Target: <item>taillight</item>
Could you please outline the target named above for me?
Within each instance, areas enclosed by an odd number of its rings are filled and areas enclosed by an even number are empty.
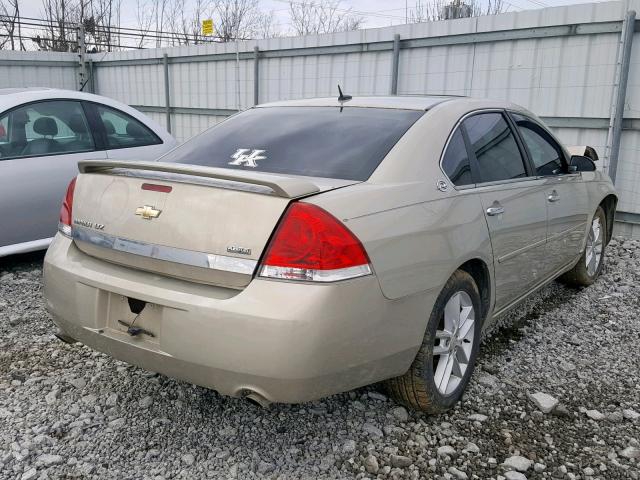
[[[372,274],[368,256],[362,244],[346,226],[326,211],[315,205],[303,203],[293,203],[286,211],[273,237],[264,257],[259,275],[263,277],[292,280],[327,282],[347,279]]]
[[[60,217],[58,226],[58,230],[63,234],[70,237],[72,234],[72,213],[73,199],[76,181],[74,177],[69,184],[64,198],[62,204],[60,212]]]

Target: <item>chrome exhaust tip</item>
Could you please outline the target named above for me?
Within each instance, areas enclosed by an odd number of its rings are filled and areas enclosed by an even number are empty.
[[[73,344],[77,342],[77,341],[65,333],[61,330],[57,330],[54,334],[56,338],[57,338],[61,341],[68,344]]]
[[[264,408],[268,408],[272,402],[267,399],[263,396],[256,392],[252,391],[248,391],[245,395],[244,398],[251,403],[260,407]]]

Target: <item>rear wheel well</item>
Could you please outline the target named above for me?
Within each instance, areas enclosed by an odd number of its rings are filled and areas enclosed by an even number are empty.
[[[482,304],[482,318],[485,319],[489,309],[491,296],[491,279],[489,270],[485,262],[479,259],[472,259],[460,266],[459,269],[464,271],[471,275],[479,290]]]
[[[603,199],[598,206],[601,206],[604,211],[606,219],[607,225],[607,232],[606,243],[608,243],[612,237],[614,222],[615,213],[617,204],[617,198],[614,194],[610,194]]]

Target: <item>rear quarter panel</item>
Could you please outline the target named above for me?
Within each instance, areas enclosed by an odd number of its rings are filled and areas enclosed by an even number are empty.
[[[491,106],[485,102],[463,99],[444,102],[430,109],[413,125],[393,148],[367,182],[313,197],[307,200],[318,204],[344,221],[363,243],[369,255],[384,295],[393,300],[423,292],[439,292],[447,280],[458,267],[470,259],[478,258],[485,262],[493,278],[493,266],[491,244],[479,197],[471,191],[458,191],[453,187],[440,168],[440,159],[449,136],[460,118],[470,110]],[[440,180],[449,185],[443,192],[435,187]],[[425,315],[425,323],[430,311],[431,305]]]
[[[378,186],[363,184],[331,192],[310,200],[343,220],[362,242],[369,256],[385,297],[392,300],[424,292],[439,292],[447,280],[458,267],[470,259],[478,258],[485,262],[491,273],[493,269],[491,246],[486,223],[479,198],[474,194],[461,195],[456,192],[443,193],[440,199],[412,202],[427,186],[423,183]],[[429,313],[429,309],[425,314],[425,321]]]

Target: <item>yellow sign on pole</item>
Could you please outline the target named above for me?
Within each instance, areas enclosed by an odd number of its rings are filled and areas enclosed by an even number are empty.
[[[214,32],[213,21],[212,19],[207,19],[202,21],[202,34],[206,36],[211,35],[213,35]]]

